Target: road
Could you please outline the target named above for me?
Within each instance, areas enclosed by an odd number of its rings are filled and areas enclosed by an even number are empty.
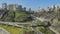
[[[56,34],[60,34],[58,32],[51,27],[49,27],[49,29],[52,33]],[[43,20],[39,18],[32,15],[30,16],[36,17],[34,18],[43,22],[44,21],[48,21],[50,20],[44,19]]]
[[[29,29],[23,26],[25,24],[30,24],[28,23],[19,23],[21,25],[18,25],[18,23],[11,22],[0,22],[0,24],[10,25],[11,26],[15,26],[20,28]]]
[[[0,22],[0,24],[2,24],[14,26],[26,29],[29,29],[25,27],[22,25],[26,24],[30,24],[32,23],[22,23],[10,22]],[[31,27],[33,31],[34,30],[37,34],[42,34],[42,32],[41,32],[35,28],[33,27]],[[50,27],[50,30],[57,34],[58,34],[55,30]],[[34,19],[41,20],[40,18],[33,16],[36,18]],[[18,25],[19,24],[21,25]],[[33,25],[34,24],[32,24],[32,25]]]
[[[0,34],[11,34],[5,30],[6,29],[0,28]]]
[[[50,27],[49,26],[49,30],[55,34],[59,34],[57,31]]]
[[[38,34],[45,34],[41,32],[34,27],[31,27],[33,31],[34,31]]]

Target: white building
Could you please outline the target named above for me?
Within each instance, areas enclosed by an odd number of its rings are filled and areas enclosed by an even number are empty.
[[[8,6],[8,10],[11,10],[16,11],[18,6],[17,4],[9,4]]]

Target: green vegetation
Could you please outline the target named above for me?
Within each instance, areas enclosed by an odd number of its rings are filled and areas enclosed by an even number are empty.
[[[29,28],[29,30],[24,29],[11,26],[4,25],[0,24],[0,28],[4,28],[5,29],[11,34],[24,34],[25,32],[29,34],[31,33],[35,33],[31,31],[33,30]]]
[[[41,27],[37,27],[37,29],[46,34],[52,34],[49,30],[44,28],[45,27],[39,26]]]
[[[17,21],[18,22],[24,21],[22,22],[27,21],[31,19],[30,17],[31,17],[29,13],[25,11],[9,11],[4,14],[4,17],[1,18],[3,19],[0,19],[1,20],[11,22],[11,21],[13,22]]]
[[[30,20],[31,18],[29,18],[30,17],[30,14],[26,12],[23,11],[9,11],[7,17],[6,18],[4,17],[5,19],[4,20],[10,22],[10,21],[17,21],[17,22],[20,22],[20,21],[27,21]],[[29,28],[29,30],[25,30],[21,28],[13,27],[14,26],[0,25],[0,27],[6,29],[8,32],[10,32],[11,34],[23,34],[25,31],[29,33],[32,32],[33,34],[32,29],[28,27],[29,25],[24,25],[26,27]],[[37,29],[39,29],[42,32],[46,34],[51,34],[51,32],[43,27],[41,26],[37,27]],[[39,25],[42,25],[40,24],[41,21],[40,20],[37,20],[35,21],[36,23],[35,24],[37,24],[37,25],[39,24]],[[31,23],[31,22],[28,22],[28,23]],[[1,19],[0,19],[1,20]],[[31,24],[30,24],[31,25]]]
[[[2,25],[0,25],[0,27],[5,29],[12,34],[23,34],[23,30],[20,28],[15,27],[15,28],[10,26]]]
[[[14,12],[16,13],[15,21],[23,21],[26,20],[24,21],[29,20],[30,14],[29,14],[25,12],[19,11]]]
[[[22,34],[26,32],[29,33],[33,33],[31,28],[27,26],[30,26],[28,25],[23,25],[27,28],[29,28],[29,30],[24,29],[11,26],[5,25],[0,24],[0,27],[5,29],[12,34]],[[37,29],[46,34],[52,34],[49,30],[44,28],[45,27],[39,26],[38,25]],[[36,33],[36,32],[35,31],[35,33]]]

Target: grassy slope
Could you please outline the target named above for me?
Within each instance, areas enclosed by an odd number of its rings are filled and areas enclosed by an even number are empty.
[[[5,17],[4,21],[8,21],[9,22],[13,20],[18,21],[20,21],[29,20],[30,14],[26,13],[28,12],[22,11],[10,11],[9,10],[8,15],[9,16]],[[15,14],[15,19],[14,16],[14,12]],[[0,18],[0,20],[1,20],[1,19]]]
[[[20,28],[15,28],[17,27],[14,28],[10,26],[2,25],[0,25],[0,27],[5,29],[12,34],[23,34],[23,30]]]
[[[5,29],[12,34],[23,34],[23,30],[20,28],[15,28],[17,27],[14,28],[10,26],[0,25],[0,27],[1,27]],[[27,19],[28,19],[29,14],[24,13],[26,12],[15,11],[16,15],[15,20],[21,21]],[[44,30],[44,28],[42,27],[38,27],[39,30],[47,33],[47,34],[51,34],[50,33],[48,30]],[[28,31],[33,31],[31,29]],[[14,13],[10,14],[11,15]],[[39,24],[38,22],[37,24]]]
[[[20,21],[27,20],[28,19],[28,15],[29,17],[30,15],[24,12],[17,11],[15,12],[16,14],[15,21]]]

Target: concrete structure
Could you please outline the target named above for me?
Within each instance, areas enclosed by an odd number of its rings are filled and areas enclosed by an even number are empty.
[[[7,4],[6,3],[2,3],[2,9],[6,9],[5,10],[7,9]]]
[[[9,4],[8,6],[8,10],[17,11],[15,10],[22,11],[26,11],[26,7],[22,8],[22,5],[14,4]]]
[[[51,7],[54,12],[59,13],[60,11],[60,6],[58,5],[52,5]]]
[[[16,11],[18,6],[17,4],[9,4],[8,6],[8,10],[11,10]]]
[[[41,8],[39,8],[37,12],[42,13],[40,12],[45,12],[45,9]]]
[[[31,13],[32,11],[30,7],[28,11]]]
[[[23,10],[22,5],[18,5],[17,9],[18,11],[22,11]]]
[[[23,11],[26,11],[26,7],[25,8],[24,6]]]
[[[29,11],[31,11],[31,8],[29,8]]]
[[[41,12],[42,12],[42,8],[39,7],[38,11]]]
[[[7,5],[6,3],[2,3],[2,9],[8,10],[17,11],[15,10],[22,11],[26,11],[26,7],[23,7],[22,9],[22,5],[14,4],[9,4]]]

